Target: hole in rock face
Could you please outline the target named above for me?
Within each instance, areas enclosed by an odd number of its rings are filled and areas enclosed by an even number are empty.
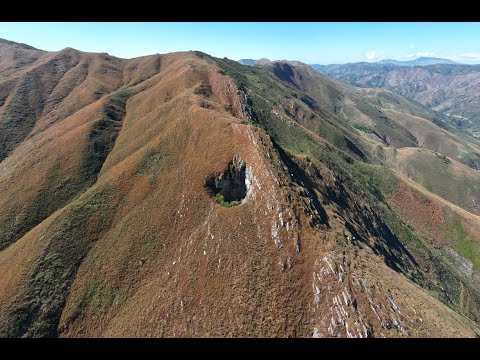
[[[246,197],[250,183],[249,176],[247,173],[246,164],[240,158],[236,157],[229,162],[225,170],[221,173],[214,174],[208,177],[205,184],[213,196],[215,196],[217,202],[224,206],[229,207],[231,206],[240,205],[241,201]]]

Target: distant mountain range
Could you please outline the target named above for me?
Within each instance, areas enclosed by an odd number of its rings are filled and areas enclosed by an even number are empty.
[[[311,64],[309,65],[318,70],[334,66],[357,64],[385,65],[406,66],[423,66],[439,64],[457,64],[461,65],[460,63],[447,59],[442,58],[430,57],[420,57],[413,60],[403,61],[396,60],[392,59],[387,59],[372,63],[368,62],[364,62],[344,64],[333,64],[327,65]],[[244,65],[254,66],[259,60],[251,59],[241,59],[237,61]],[[261,59],[262,60],[266,59]]]
[[[331,64],[327,65],[313,64],[309,64],[316,70],[324,73],[329,72],[333,69],[358,68],[372,70],[376,71],[383,70],[389,70],[395,67],[406,67],[425,66],[441,64],[458,65],[466,65],[448,59],[429,57],[420,57],[413,60],[406,61],[402,61],[390,59],[387,59],[376,62],[361,62],[341,64]]]
[[[480,65],[470,65],[455,63],[441,63],[419,66],[408,66],[392,64],[388,62],[369,63],[365,62],[333,65],[310,65],[316,70],[328,76],[352,83],[358,86],[384,88],[418,102],[432,109],[443,113],[450,117],[450,122],[458,128],[469,131],[475,136],[480,129],[480,100],[478,96],[480,89]],[[427,61],[418,61],[417,63],[427,63]]]
[[[418,58],[413,60],[405,61],[401,61],[390,59],[382,60],[377,63],[386,64],[401,66],[422,66],[438,64],[459,64],[459,63],[448,59],[429,57],[420,57]]]

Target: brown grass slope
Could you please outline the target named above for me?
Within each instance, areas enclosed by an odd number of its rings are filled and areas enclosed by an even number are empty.
[[[64,56],[72,70],[82,61],[90,64],[86,79],[71,87],[72,72],[63,85],[71,92],[59,91],[61,115],[52,114],[45,99],[28,132],[2,162],[0,185],[5,198],[3,205],[4,245],[0,253],[0,335],[21,337],[68,336],[314,336],[319,337],[475,336],[479,331],[468,311],[469,319],[442,303],[436,287],[426,290],[420,286],[430,280],[418,266],[418,260],[391,229],[374,200],[320,154],[342,154],[351,166],[370,156],[368,149],[362,152],[365,141],[317,101],[308,105],[290,98],[299,110],[287,113],[283,104],[290,89],[272,78],[271,83],[281,93],[262,93],[269,113],[263,118],[256,97],[254,104],[235,80],[221,61],[193,52],[162,55],[126,61],[101,55],[84,54],[68,49],[58,54],[48,54],[29,70],[50,68],[49,62]],[[205,180],[213,173],[222,172],[234,157],[245,161],[250,187],[242,205],[226,208],[219,205],[205,187]],[[53,72],[54,89],[69,72]],[[88,90],[103,92],[89,99]],[[303,116],[313,113],[312,124]],[[52,88],[43,77],[38,82]],[[319,126],[324,132],[313,131]]]
[[[480,144],[473,139],[458,134],[454,134],[421,117],[415,116],[398,111],[392,110],[385,111],[392,119],[406,127],[414,135],[418,142],[419,146],[430,150],[438,152],[456,160],[468,166],[473,169],[480,170]]]
[[[25,44],[21,44],[10,41],[4,39],[0,39],[0,70],[2,79],[10,75],[31,64],[41,57],[46,52],[34,48]]]
[[[69,48],[57,53],[46,53],[42,58],[26,68],[18,78],[0,112],[0,123],[4,171],[0,175],[0,187],[2,194],[0,216],[0,248],[16,240],[49,215],[94,183],[103,163],[112,147],[124,116],[126,99],[140,89],[131,89],[132,84],[138,83],[158,72],[160,58],[156,55],[147,60],[141,58],[125,61],[104,55],[83,53]]]
[[[429,150],[414,148],[403,148],[397,150],[390,162],[392,167],[396,168],[413,180],[434,193],[442,197],[446,200],[476,215],[480,215],[480,173],[452,159],[447,158],[440,154]]]

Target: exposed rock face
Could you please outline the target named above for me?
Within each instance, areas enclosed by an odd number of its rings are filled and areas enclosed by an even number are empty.
[[[210,176],[206,181],[206,185],[214,195],[221,194],[226,202],[241,201],[246,197],[248,189],[250,185],[250,179],[247,179],[246,165],[239,157],[235,157],[232,161],[229,162],[225,171],[217,176]]]

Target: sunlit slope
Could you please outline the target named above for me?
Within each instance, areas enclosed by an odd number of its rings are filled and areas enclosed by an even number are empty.
[[[479,215],[480,211],[479,203],[480,185],[480,173],[462,164],[439,153],[424,149],[406,148],[397,150],[392,161],[392,166],[398,169],[404,174],[434,193],[474,214]]]
[[[436,246],[424,232],[432,223],[413,229],[415,238],[408,231],[408,207],[397,199],[402,185],[410,191],[416,186],[380,163],[388,164],[378,153],[378,147],[393,148],[364,136],[352,124],[347,111],[340,116],[328,103],[302,87],[292,85],[266,67],[248,67],[197,52],[177,53],[127,60],[111,58],[106,55],[86,54],[67,49],[67,59],[93,59],[101,64],[104,94],[89,99],[86,85],[68,99],[76,104],[59,103],[63,112],[58,117],[44,106],[34,118],[32,130],[3,158],[0,184],[3,194],[4,239],[0,257],[0,335],[12,337],[173,336],[419,337],[473,337],[478,335],[478,294],[466,274],[453,271],[442,253],[426,256]],[[242,163],[246,193],[237,206],[225,207],[212,194],[208,179],[231,171],[234,163]],[[476,219],[457,214],[470,242],[477,241]],[[372,112],[375,107],[365,97],[365,120],[380,124],[381,118]],[[408,143],[411,133],[386,123],[386,127],[402,135],[395,141]],[[447,244],[461,256],[469,255],[452,241]],[[59,54],[47,54],[46,64]],[[300,67],[296,76],[307,76]]]
[[[143,89],[132,85],[144,80],[158,72],[160,59],[157,55],[148,59],[134,59],[128,62],[105,55],[84,53],[71,49],[66,49],[57,53],[42,52],[42,57],[32,64],[22,69],[22,74],[9,77],[15,84],[10,90],[0,111],[0,156],[4,170],[0,174],[0,189],[2,196],[0,202],[0,249],[12,243],[53,212],[63,206],[94,183],[103,163],[114,143],[124,117],[126,100],[134,93]]]

